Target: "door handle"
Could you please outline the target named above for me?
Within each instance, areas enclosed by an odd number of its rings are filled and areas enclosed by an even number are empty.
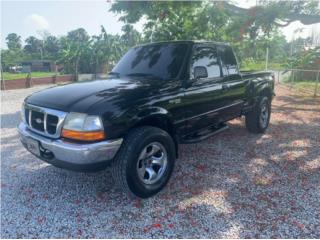
[[[227,84],[223,84],[222,86],[222,90],[226,91],[227,90],[230,88]]]
[[[181,100],[182,99],[179,98],[175,99],[169,100],[169,103],[173,104],[177,104],[181,103]]]

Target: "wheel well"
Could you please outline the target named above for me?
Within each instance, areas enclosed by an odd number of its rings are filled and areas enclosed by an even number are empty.
[[[265,88],[261,91],[260,95],[263,96],[267,96],[270,100],[272,97],[272,93],[270,89],[269,88]]]
[[[178,157],[178,143],[176,135],[176,132],[174,127],[170,120],[165,116],[153,116],[144,119],[138,122],[134,127],[148,126],[157,127],[167,132],[172,138],[175,144],[176,152],[176,157]]]

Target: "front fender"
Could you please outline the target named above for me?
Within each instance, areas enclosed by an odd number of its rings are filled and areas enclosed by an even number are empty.
[[[134,109],[130,115],[132,116],[128,122],[128,127],[132,127],[136,125],[140,122],[142,121],[146,121],[148,119],[155,118],[159,118],[165,120],[169,120],[167,121],[172,122],[172,115],[166,109],[159,107],[154,106],[152,107],[145,108],[139,109]]]
[[[104,126],[106,135],[108,139],[121,138],[125,136],[132,128],[137,126],[146,124],[147,125],[151,125],[160,127],[159,125],[165,124],[169,123],[172,127],[172,117],[170,113],[166,109],[159,107],[150,107],[148,108],[132,108],[126,111],[124,111],[120,114],[116,116],[110,116],[111,113],[105,114],[104,121]]]

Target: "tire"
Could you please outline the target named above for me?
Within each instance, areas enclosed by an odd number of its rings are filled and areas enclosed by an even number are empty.
[[[131,195],[141,198],[147,198],[152,196],[159,192],[167,183],[174,167],[175,157],[175,145],[172,139],[168,133],[158,128],[146,126],[133,129],[125,138],[124,141],[117,154],[112,165],[112,173],[115,183],[118,187]]]
[[[250,132],[255,133],[264,133],[268,127],[270,119],[271,113],[271,99],[266,96],[261,96],[258,102],[252,111],[246,115],[245,119],[246,127]]]

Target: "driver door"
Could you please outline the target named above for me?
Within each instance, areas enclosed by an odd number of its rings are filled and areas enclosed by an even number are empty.
[[[186,135],[219,123],[220,119],[219,110],[224,105],[222,97],[224,92],[222,85],[223,81],[221,65],[216,46],[212,45],[195,45],[192,53],[190,65],[190,78],[187,80],[184,98],[186,123]],[[197,78],[194,71],[196,67],[206,68],[207,73],[206,77]]]

